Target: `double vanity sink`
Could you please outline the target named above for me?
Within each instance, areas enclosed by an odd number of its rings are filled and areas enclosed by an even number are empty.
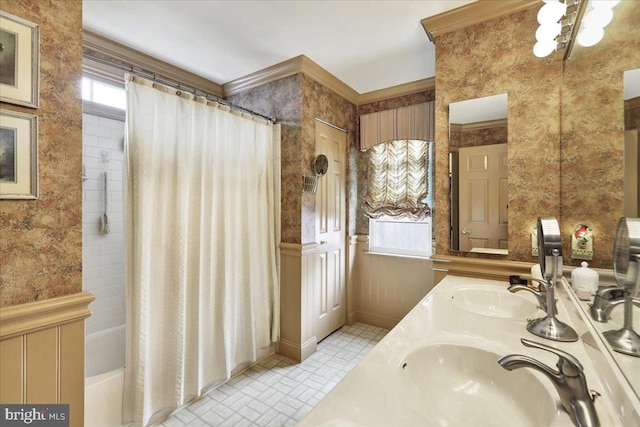
[[[519,369],[507,370],[509,362],[533,359],[555,372],[559,357],[550,351],[523,345],[521,338],[568,353],[579,361],[589,389],[603,395],[594,402],[601,426],[640,425],[640,417],[635,401],[620,402],[620,392],[614,392],[615,382],[607,370],[597,369],[591,360],[596,346],[590,347],[587,331],[581,326],[575,327],[582,338],[575,342],[556,342],[537,337],[526,331],[527,320],[545,316],[534,295],[526,292],[510,293],[506,282],[453,276],[447,276],[301,421],[300,426],[338,425],[343,426],[536,426],[574,426],[567,412],[562,409],[559,394],[551,380],[539,369],[510,365]],[[561,290],[557,307],[557,316],[569,324],[577,316],[566,290]],[[508,354],[514,356],[502,366],[497,362]]]

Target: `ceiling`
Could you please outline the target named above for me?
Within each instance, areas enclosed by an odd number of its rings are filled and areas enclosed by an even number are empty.
[[[89,30],[220,84],[226,83],[281,62],[303,54],[334,75],[360,94],[435,76],[435,49],[421,25],[420,20],[472,2],[467,0],[385,1],[339,1],[335,0],[281,1],[154,0],[83,0],[83,27]]]

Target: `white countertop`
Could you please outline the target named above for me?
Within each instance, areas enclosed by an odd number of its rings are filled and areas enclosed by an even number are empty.
[[[483,287],[507,291],[508,283],[490,280],[451,276],[447,276],[307,415],[298,426],[376,426],[453,425],[466,408],[456,406],[456,394],[446,397],[436,384],[427,384],[429,375],[420,378],[420,383],[410,378],[402,378],[403,366],[412,352],[428,345],[456,345],[475,348],[501,356],[512,354],[530,355],[554,369],[558,357],[548,352],[523,346],[519,339],[525,338],[563,350],[575,356],[583,365],[589,388],[603,394],[595,403],[602,426],[622,425],[592,364],[582,339],[572,343],[555,342],[532,335],[526,330],[527,318],[502,318],[479,314],[460,308],[459,291],[471,287]],[[551,426],[573,426],[570,417],[559,407],[560,399],[550,380],[535,370],[524,368],[505,373],[512,374],[520,370],[532,374],[531,391],[540,386],[547,390],[556,407],[549,416]],[[487,419],[477,419],[474,425],[508,425],[510,405],[502,405],[495,401],[486,403]],[[425,404],[425,399],[435,399],[457,413],[449,419],[434,417],[424,410],[433,403]],[[562,297],[558,303],[558,318],[568,324],[569,316]],[[535,297],[527,292],[517,292],[518,296],[536,304]],[[544,317],[544,312],[537,308],[530,318]],[[532,401],[545,399],[531,393]],[[473,399],[483,399],[483,393],[477,393]],[[472,386],[463,392],[474,394]],[[432,366],[427,369],[440,369]]]

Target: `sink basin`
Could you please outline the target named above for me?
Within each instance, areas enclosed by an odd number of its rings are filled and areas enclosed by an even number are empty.
[[[505,289],[498,288],[494,286],[487,286],[478,285],[474,286],[457,287],[453,292],[451,302],[461,309],[485,316],[501,318],[518,318],[525,319],[532,316],[537,312],[538,308],[537,304],[526,298],[524,295],[514,294]]]
[[[619,329],[623,327],[624,323],[624,307],[620,306],[621,307],[615,307],[611,312],[610,316],[609,325],[606,329]],[[633,310],[632,327],[636,332],[640,333],[640,308],[634,305]]]
[[[452,344],[426,345],[409,352],[400,365],[401,375],[409,388],[407,403],[414,411],[419,412],[429,421],[423,425],[453,426],[472,425],[495,426],[530,426],[535,427],[548,426],[552,424],[557,411],[554,400],[547,389],[528,369],[508,371],[499,366],[497,362],[501,355],[480,349]]]

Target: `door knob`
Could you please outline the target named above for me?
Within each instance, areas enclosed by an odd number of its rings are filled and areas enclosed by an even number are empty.
[[[472,230],[465,228],[463,228],[461,233],[464,235],[468,235],[472,234]]]
[[[321,240],[320,243],[320,245],[324,245],[328,242],[325,240]]]

